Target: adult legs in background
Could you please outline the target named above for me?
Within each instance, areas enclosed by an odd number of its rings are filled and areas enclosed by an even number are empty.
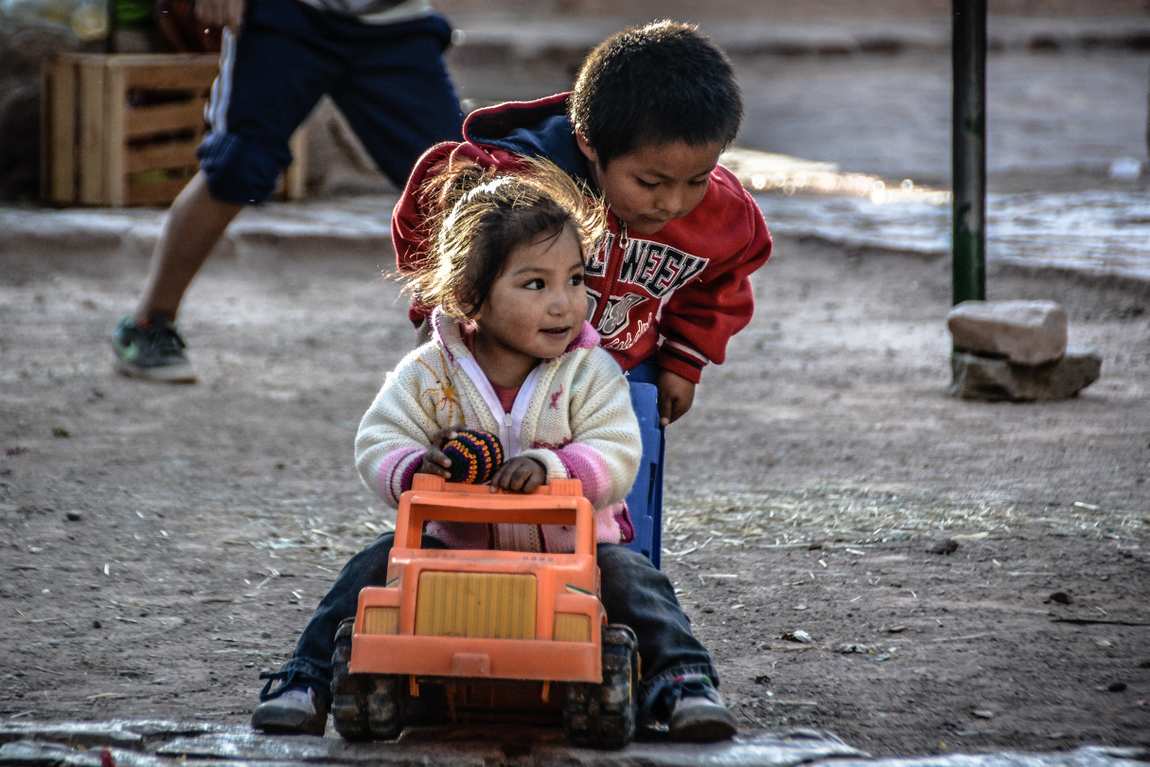
[[[172,204],[153,253],[150,271],[135,317],[138,324],[146,324],[153,314],[161,314],[174,320],[185,291],[230,223],[242,209],[242,205],[215,200],[209,192],[206,178],[202,171],[196,174]]]
[[[266,19],[268,8],[248,15],[239,34],[225,33],[220,58],[220,73],[213,87],[208,113],[211,129],[198,151],[201,168],[172,204],[153,253],[148,277],[134,315],[122,318],[113,335],[117,371],[132,377],[171,383],[191,383],[197,379],[184,351],[185,345],[174,324],[186,291],[235,216],[247,205],[261,203],[271,195],[278,177],[293,159],[287,142],[340,72],[338,61],[322,49],[307,44],[297,29],[306,29],[309,19],[293,0],[272,0],[271,5],[283,5],[284,15]],[[286,35],[280,25],[289,25],[295,32]]]

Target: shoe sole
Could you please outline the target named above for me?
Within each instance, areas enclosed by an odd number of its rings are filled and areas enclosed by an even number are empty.
[[[258,732],[269,735],[302,735],[322,737],[325,735],[325,730],[315,729],[303,729],[285,725],[281,726],[279,725],[265,724],[258,727],[252,724],[252,728]]]
[[[305,735],[324,736],[326,728],[326,715],[322,723],[306,725],[300,721],[298,717],[287,714],[279,717],[266,713],[259,719],[253,718],[251,725],[252,729],[270,735]]]
[[[168,365],[151,368],[144,368],[118,359],[115,364],[115,371],[125,377],[141,380],[172,384],[192,384],[197,383],[198,379],[190,364]]]
[[[737,734],[737,726],[733,717],[727,718],[717,718],[710,716],[693,720],[689,719],[673,723],[669,728],[668,736],[671,740],[679,742],[708,743],[729,740]]]

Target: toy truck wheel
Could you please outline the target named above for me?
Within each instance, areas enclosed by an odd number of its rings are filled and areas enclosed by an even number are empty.
[[[403,701],[399,676],[377,675],[372,677],[371,689],[366,699],[367,724],[372,738],[389,740],[398,737],[403,728]]]
[[[367,678],[349,673],[348,666],[350,660],[354,618],[343,620],[336,633],[332,664],[332,699],[331,712],[337,732],[346,740],[365,740],[371,737],[366,715]]]
[[[599,684],[573,684],[568,686],[563,709],[564,729],[569,740],[575,745],[604,749],[617,749],[625,747],[634,737],[636,722],[636,693],[638,681],[637,639],[628,626],[613,624],[604,627],[602,640],[603,656],[603,682]]]
[[[400,678],[393,676],[351,674],[348,669],[355,619],[349,618],[342,622],[337,630],[333,660],[332,703],[331,709],[337,732],[347,740],[395,739],[403,728]]]

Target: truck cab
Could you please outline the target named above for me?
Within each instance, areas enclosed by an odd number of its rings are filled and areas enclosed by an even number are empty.
[[[333,664],[333,714],[337,731],[348,740],[396,738],[406,724],[430,717],[437,720],[538,717],[549,712],[562,721],[568,738],[577,745],[619,749],[633,738],[635,723],[635,693],[639,670],[635,638],[629,627],[609,625],[600,599],[592,509],[577,480],[554,480],[530,494],[498,492],[487,486],[449,483],[439,477],[419,474],[401,498],[385,585],[361,590],[356,616],[339,627]],[[430,521],[574,526],[576,550],[564,553],[458,549],[425,549],[420,546],[424,526]]]

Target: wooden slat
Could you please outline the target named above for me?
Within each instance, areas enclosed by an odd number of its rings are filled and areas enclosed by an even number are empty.
[[[109,67],[122,68],[128,71],[135,69],[151,69],[167,66],[188,68],[217,65],[218,55],[213,53],[121,53],[119,54],[74,54],[82,57],[87,56],[98,58]]]
[[[168,179],[160,181],[149,180],[141,181],[129,175],[127,183],[127,205],[169,205],[188,182],[188,178],[174,179]]]
[[[76,197],[76,75],[74,62],[56,58],[45,65],[47,89],[44,99],[46,115],[46,139],[42,145],[43,162],[46,173],[42,182],[45,195],[50,201],[60,204],[73,203]]]
[[[147,170],[193,167],[197,164],[196,152],[197,144],[192,141],[175,141],[143,147],[133,147],[129,148],[126,160],[126,172],[135,173]]]
[[[305,191],[307,167],[307,138],[306,129],[301,126],[293,135],[289,143],[293,157],[293,162],[285,171],[283,175],[283,195],[285,200],[299,200],[305,196]]]
[[[96,60],[86,59],[81,62],[79,74],[80,106],[79,155],[80,177],[80,201],[89,204],[103,204],[106,145],[104,125],[105,116],[104,107],[104,67]]]
[[[95,54],[65,53],[60,57],[77,65],[97,64],[106,69],[119,69],[124,71],[126,84],[130,88],[139,88],[205,90],[209,88],[218,70],[218,58],[216,54]]]
[[[188,65],[205,62],[210,62],[216,58],[215,54],[186,53],[180,54],[154,53],[119,53],[115,54],[99,53],[68,52],[59,55],[80,64],[87,62],[96,61],[105,67],[118,67],[127,69],[138,68],[148,68],[167,65],[171,66]]]
[[[125,202],[125,155],[126,143],[124,126],[125,120],[126,96],[124,70],[120,68],[109,68],[105,75],[105,98],[104,102],[105,118],[105,203],[112,206],[122,206]]]
[[[187,130],[197,132],[202,131],[204,100],[196,98],[190,101],[156,106],[126,107],[125,134],[127,139],[133,139],[160,133]]]
[[[213,56],[208,64],[201,63],[189,66],[181,65],[159,65],[153,68],[124,68],[127,87],[135,89],[184,90],[200,93],[209,90],[217,74],[218,65]]]

